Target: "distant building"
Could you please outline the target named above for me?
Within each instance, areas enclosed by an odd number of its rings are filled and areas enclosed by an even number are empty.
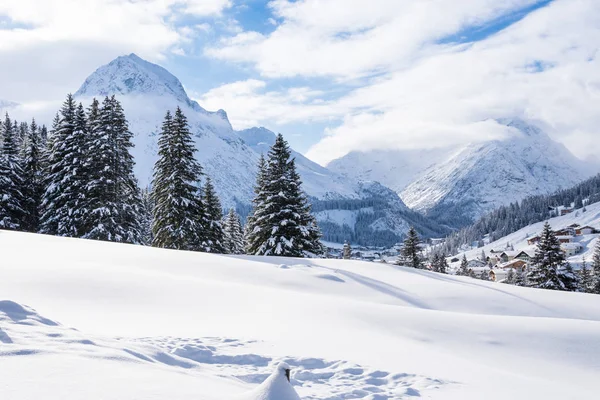
[[[514,259],[510,261],[499,265],[497,265],[495,269],[499,269],[506,270],[510,269],[519,270],[525,271],[527,266],[527,262],[523,260],[519,259]]]
[[[576,243],[561,243],[561,246],[560,244],[561,249],[565,254],[568,257],[575,255],[581,252],[583,248],[582,244]]]
[[[582,226],[584,227],[579,227],[575,228],[576,235],[587,235],[597,233],[597,231],[595,228],[588,226]]]
[[[533,237],[528,239],[527,241],[529,245],[533,245],[539,243],[539,242],[541,239],[541,237],[539,236],[535,236]]]
[[[520,251],[515,257],[515,259],[518,259],[528,262],[534,257],[535,253],[533,251],[529,251],[525,250],[524,251]]]
[[[572,243],[574,239],[574,237],[570,235],[557,235],[557,238],[560,243]]]

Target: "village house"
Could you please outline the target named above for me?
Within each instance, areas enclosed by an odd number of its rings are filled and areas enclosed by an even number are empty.
[[[520,270],[524,271],[526,270],[527,262],[523,260],[519,259],[514,259],[510,261],[499,265],[494,269],[501,269],[503,270],[514,269],[515,271]]]
[[[512,250],[508,250],[503,252],[502,252],[499,257],[501,261],[505,263],[511,260],[515,259],[515,258],[519,252],[517,251]]]
[[[508,269],[504,270],[505,269],[494,269],[489,271],[490,280],[494,282],[501,282],[505,280],[507,278],[508,274]]]
[[[533,237],[528,239],[527,242],[530,245],[538,244],[541,239],[541,237],[539,236],[535,236]]]
[[[574,210],[571,208],[563,208],[562,210],[561,208],[560,215],[562,216],[572,213]]]
[[[573,236],[569,235],[556,235],[557,238],[560,243],[572,243],[574,238]]]
[[[518,259],[528,262],[534,257],[535,253],[534,251],[530,250],[522,250],[524,251],[520,251],[515,257],[515,259]]]
[[[584,227],[579,227],[575,228],[576,235],[586,235],[593,234],[597,233],[597,230],[595,228],[588,226],[582,226]]]
[[[580,253],[583,248],[582,244],[576,243],[561,243],[560,247],[567,257],[569,257],[577,254]]]

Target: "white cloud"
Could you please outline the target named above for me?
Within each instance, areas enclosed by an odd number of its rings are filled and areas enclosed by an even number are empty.
[[[159,60],[169,51],[180,53],[184,51],[181,47],[181,43],[189,43],[193,32],[175,26],[174,22],[181,13],[192,14],[196,16],[217,16],[232,3],[228,0],[7,0],[1,0],[0,5],[0,16],[8,17],[11,22],[0,30],[0,76],[12,77],[0,83],[0,91],[3,96],[18,101],[30,100],[24,88],[35,87],[36,100],[56,99],[57,95],[62,97],[66,91],[75,89],[88,74],[100,65],[119,55],[134,52],[151,60]]]
[[[323,163],[356,149],[428,147],[497,138],[501,133],[489,119],[505,117],[522,117],[540,123],[556,139],[564,143],[576,154],[583,157],[599,153],[598,133],[600,125],[600,10],[596,0],[556,0],[495,35],[471,45],[438,45],[435,41],[468,26],[477,25],[535,2],[513,0],[409,1],[355,0],[349,8],[343,0],[318,1],[314,0],[296,1],[277,0],[271,3],[277,17],[284,20],[271,35],[245,32],[223,40],[220,46],[205,50],[208,54],[219,59],[252,64],[265,79],[295,76],[331,76],[340,83],[363,76],[377,76],[335,100],[280,103],[289,97],[279,96],[276,110],[293,110],[293,116],[285,117],[274,111],[263,112],[264,117],[278,123],[284,118],[300,120],[306,115],[312,119],[344,118],[339,127],[326,131],[323,140],[312,147],[306,155]],[[273,104],[273,95],[255,91],[252,95],[252,108],[242,101],[229,107],[226,98],[221,106],[228,108],[230,116],[250,109],[259,114]]]
[[[307,122],[332,118],[332,110],[327,110],[322,106],[323,102],[316,101],[323,92],[305,87],[296,87],[278,91],[266,89],[267,84],[264,80],[249,79],[249,80],[234,82],[217,87],[202,95],[198,96],[198,102],[208,109],[216,109],[224,107],[235,112],[227,112],[234,128],[241,129],[263,125],[268,122],[282,125],[287,123],[300,121]]]

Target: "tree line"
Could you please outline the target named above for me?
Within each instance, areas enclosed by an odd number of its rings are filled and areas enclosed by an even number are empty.
[[[80,238],[137,244],[166,248],[217,253],[292,256],[301,257],[322,254],[321,235],[309,203],[301,188],[301,181],[287,143],[280,134],[266,158],[260,157],[253,204],[245,230],[238,214],[232,209],[224,216],[220,200],[212,183],[194,156],[196,149],[187,119],[180,108],[165,115],[158,138],[158,156],[150,187],[141,190],[134,175],[134,160],[131,153],[133,135],[120,102],[114,96],[105,98],[101,103],[95,98],[87,109],[69,94],[54,119],[50,130],[35,123],[16,123],[7,113],[0,125],[0,229],[4,229]]]

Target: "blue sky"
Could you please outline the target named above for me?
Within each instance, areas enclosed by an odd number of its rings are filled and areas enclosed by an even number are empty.
[[[62,0],[5,0],[0,3],[0,60],[0,97],[39,109],[61,99],[66,91],[74,91],[94,69],[120,55],[134,53],[166,67],[181,80],[190,95],[208,109],[224,108],[237,129],[260,125],[285,134],[296,149],[323,163],[353,150],[434,147],[498,138],[502,133],[482,121],[519,116],[535,122],[583,158],[595,152],[595,127],[600,125],[598,95],[599,8],[596,0],[402,0],[269,0],[147,0],[143,2],[88,0],[85,4]]]

